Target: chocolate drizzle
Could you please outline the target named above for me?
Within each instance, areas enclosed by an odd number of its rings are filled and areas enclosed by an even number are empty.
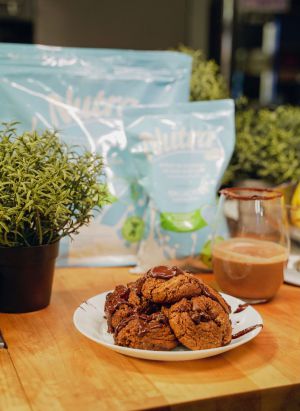
[[[178,275],[183,274],[185,272],[178,267],[176,266],[171,267],[165,266],[157,266],[155,267],[154,267],[149,270],[148,271],[146,275],[149,277],[163,279],[167,280]]]
[[[236,339],[246,334],[259,327],[263,327],[263,324],[258,324],[251,326],[237,333],[232,335],[232,339]]]
[[[123,304],[125,304],[131,307],[133,307],[133,305],[128,302],[128,301],[130,290],[129,288],[123,285],[119,285],[115,288],[114,292],[110,293],[107,295],[104,309],[107,319],[108,328],[108,332],[111,333],[113,332],[112,321],[112,317],[116,310]]]
[[[228,304],[220,295],[221,299],[219,298],[215,295],[210,292],[208,288],[204,285],[203,288],[203,295],[219,303],[222,307],[226,313],[230,313],[231,312],[231,308],[229,304]]]
[[[137,336],[141,337],[154,329],[161,328],[168,323],[167,317],[161,313],[156,313],[149,315],[143,314],[139,314],[136,312],[130,316],[123,319],[118,325],[115,330],[115,335],[117,335],[129,322],[134,320],[138,320],[138,329]]]
[[[140,297],[142,294],[142,288],[146,280],[146,276],[144,276],[133,282],[128,284],[129,288],[133,291]]]
[[[138,336],[142,336],[156,328],[161,328],[168,323],[166,316],[161,313],[155,313],[153,314],[148,316],[146,315],[142,315],[139,317],[143,319],[139,323],[139,325]]]
[[[205,286],[203,289],[203,295],[219,303],[219,299],[211,293],[209,291]]]
[[[234,314],[240,313],[241,312],[245,310],[249,305],[250,304],[245,303],[243,304],[239,304],[237,308],[233,313]]]

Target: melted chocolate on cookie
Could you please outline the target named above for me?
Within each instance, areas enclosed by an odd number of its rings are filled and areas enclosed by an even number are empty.
[[[168,323],[167,317],[161,313],[156,313],[149,315],[135,313],[130,316],[122,320],[118,325],[115,330],[115,335],[117,335],[120,331],[122,329],[131,321],[137,319],[139,328],[137,335],[142,336],[156,328],[161,328]]]
[[[147,272],[147,276],[155,278],[163,279],[167,280],[178,275],[183,274],[185,272],[178,267],[176,266],[171,267],[165,266],[157,266],[152,268]]]
[[[143,295],[142,294],[142,288],[144,283],[146,279],[146,276],[144,276],[133,282],[128,284],[129,288],[133,291],[139,296]]]
[[[220,301],[215,295],[211,293],[207,286],[204,285],[203,290],[203,295],[215,301],[220,304],[224,311],[228,313],[232,312],[231,311],[231,308],[227,302],[222,297],[223,304]],[[223,306],[224,303],[225,307]],[[225,308],[226,306],[227,310]]]
[[[122,304],[126,304],[129,306],[133,307],[133,305],[128,302],[129,292],[130,294],[130,289],[127,287],[123,285],[118,285],[114,291],[114,292],[108,294],[106,299],[105,306],[105,312],[107,319],[108,328],[108,332],[112,333],[113,332],[112,321],[112,317],[115,312]]]

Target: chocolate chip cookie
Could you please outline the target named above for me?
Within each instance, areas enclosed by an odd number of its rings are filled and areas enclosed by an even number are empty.
[[[144,277],[140,278],[134,282],[128,283],[127,286],[128,287],[130,291],[129,290],[128,302],[135,306],[141,314],[142,313],[150,314],[152,313],[160,310],[160,307],[157,307],[154,303],[149,300],[142,294],[141,290],[144,283]]]
[[[151,314],[155,312],[160,311],[160,307],[156,304],[144,297],[141,292],[141,287],[144,282],[143,278],[141,278],[136,281],[126,285],[120,285],[116,286],[115,290],[107,295],[104,309],[108,325],[108,332],[112,333],[122,320],[135,312],[140,313]]]
[[[231,340],[232,329],[228,313],[224,309],[222,305],[216,300],[203,295],[190,298],[184,298],[178,302],[172,305],[169,309],[164,311],[168,316],[170,326],[178,340],[185,346],[192,350],[197,350],[213,348],[223,346],[229,344]]]
[[[117,286],[113,292],[107,295],[105,306],[105,312],[108,324],[108,331],[114,334],[114,339],[116,344],[132,348],[155,350],[170,350],[174,348],[180,343],[192,350],[208,349],[222,346],[230,343],[232,331],[229,315],[231,311],[230,307],[219,293],[193,275],[188,273],[177,267],[157,266],[149,270],[145,275],[133,282]]]
[[[144,277],[141,292],[145,298],[155,303],[162,304],[170,304],[178,301],[185,297],[189,298],[194,296],[201,295],[203,291],[203,282],[195,277],[194,275],[186,273],[178,267],[156,266],[148,271]]]
[[[203,295],[212,299],[213,300],[217,301],[222,307],[227,314],[230,314],[231,312],[231,308],[219,292],[218,292],[213,288],[203,283],[203,291],[202,295]]]
[[[115,330],[114,339],[116,344],[122,346],[139,349],[164,351],[165,350],[171,350],[177,346],[178,342],[174,334],[169,325],[167,317],[161,313],[155,313],[150,315],[134,313],[134,314],[123,319],[118,325]]]
[[[112,333],[115,329],[119,323],[121,321],[129,315],[130,315],[134,312],[135,306],[128,301],[130,292],[130,290],[127,286],[123,285],[117,285],[114,291],[107,294],[104,309],[105,315],[107,319],[108,332]]]

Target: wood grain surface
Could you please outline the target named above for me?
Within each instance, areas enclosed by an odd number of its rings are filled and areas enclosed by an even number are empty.
[[[275,299],[269,303],[255,307],[263,317],[265,326],[261,333],[252,341],[222,355],[200,360],[181,362],[159,362],[130,358],[109,350],[86,338],[73,327],[72,318],[75,309],[83,301],[97,294],[113,288],[117,284],[135,280],[136,276],[129,274],[127,268],[74,268],[56,270],[51,305],[42,311],[25,314],[0,314],[0,326],[9,348],[0,350],[0,411],[21,410],[51,411],[66,410],[78,411],[111,410],[136,410],[156,408],[163,410],[192,410],[211,411],[218,410],[233,411],[237,410],[270,411],[300,410],[300,288],[283,285]],[[208,283],[215,285],[211,274],[201,276]]]

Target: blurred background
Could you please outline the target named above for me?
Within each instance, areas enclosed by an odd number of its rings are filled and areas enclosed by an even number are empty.
[[[142,49],[159,49],[176,48],[180,43],[195,49],[201,49],[206,59],[213,59],[218,63],[234,98],[244,95],[262,105],[300,104],[300,1],[292,0],[125,0],[0,0],[0,42],[33,43],[64,46],[98,47]]]
[[[177,49],[194,57],[190,87],[190,100],[212,100],[233,97],[235,101],[236,144],[232,158],[223,178],[222,185],[274,186],[283,191],[287,204],[291,205],[290,221],[297,230],[292,237],[300,241],[300,50],[300,0],[0,0],[0,42],[21,43],[31,43],[58,46],[137,49],[142,50],[156,50]]]

